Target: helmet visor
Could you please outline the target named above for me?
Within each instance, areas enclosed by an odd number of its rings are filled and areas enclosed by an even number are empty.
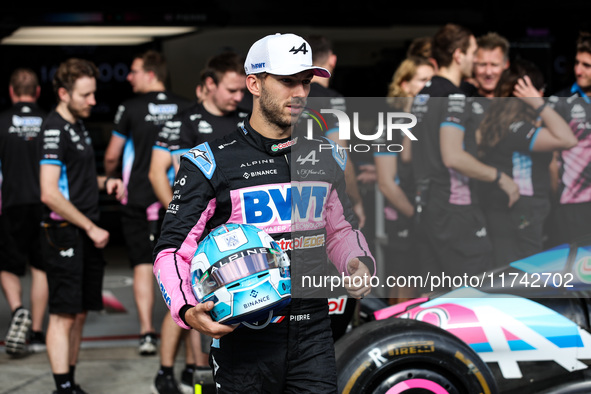
[[[202,294],[200,301],[208,295],[221,287],[254,274],[274,268],[279,268],[281,261],[281,254],[268,252],[248,255],[230,261],[224,260],[213,265],[199,278],[195,278],[195,284],[198,294]]]

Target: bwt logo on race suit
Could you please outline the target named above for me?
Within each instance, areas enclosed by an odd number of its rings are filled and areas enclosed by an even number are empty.
[[[360,141],[374,141],[383,140],[383,133],[386,132],[386,141],[393,141],[393,131],[401,132],[413,141],[418,141],[409,129],[417,125],[417,117],[413,114],[402,112],[378,112],[377,115],[378,124],[374,132],[370,134],[364,134],[359,129],[359,112],[353,112],[353,133]],[[337,117],[338,121],[338,135],[340,140],[350,141],[352,137],[351,128],[351,122],[347,113],[336,109],[320,109],[321,114],[329,113]],[[394,152],[399,152],[403,150],[400,144],[375,144],[357,144],[351,145],[344,149],[357,152],[368,152],[372,150]],[[307,119],[307,138],[313,138],[313,119]],[[319,150],[332,149],[329,144],[323,144]],[[401,123],[406,118],[410,122]],[[326,125],[326,121],[322,117],[322,122]],[[316,115],[323,116],[316,112]]]
[[[242,217],[245,222],[263,228],[267,226],[290,226],[293,218],[293,223],[306,223],[309,229],[323,228],[323,218],[324,207],[330,191],[330,185],[325,182],[293,182],[289,184],[278,185],[276,184],[243,189],[239,191],[242,209]]]

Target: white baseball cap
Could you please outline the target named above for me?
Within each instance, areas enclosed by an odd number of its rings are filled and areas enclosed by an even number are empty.
[[[294,34],[282,34],[278,33],[274,35],[269,35],[255,42],[251,47],[247,55],[244,66],[247,75],[265,72],[275,75],[293,75],[306,70],[313,70],[314,74],[321,77],[330,77],[330,72],[326,69],[321,67],[313,66],[312,59],[312,51],[310,45],[301,37]]]

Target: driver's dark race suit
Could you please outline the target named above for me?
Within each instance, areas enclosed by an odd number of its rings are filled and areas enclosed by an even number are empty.
[[[292,302],[271,319],[272,323],[258,330],[242,326],[212,343],[210,358],[218,393],[235,392],[261,392],[336,393],[336,367],[327,301],[322,292],[312,286],[304,289],[297,283],[305,275],[321,277],[327,271],[327,255],[340,272],[347,276],[347,262],[357,256],[375,273],[375,264],[363,235],[351,225],[355,217],[345,192],[344,168],[347,156],[327,139],[307,140],[302,136],[278,140],[268,139],[258,134],[246,120],[236,131],[214,141],[199,145],[184,155],[174,184],[173,197],[166,213],[160,238],[155,249],[154,273],[173,318],[181,327],[190,328],[184,320],[185,311],[197,303],[189,282],[190,264],[199,241],[208,231],[226,222],[253,224],[269,233],[291,256],[292,284]]]

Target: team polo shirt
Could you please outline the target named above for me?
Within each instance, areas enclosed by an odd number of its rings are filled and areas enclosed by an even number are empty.
[[[477,105],[482,105],[473,98],[466,97],[464,91],[445,78],[438,76],[434,76],[414,99],[411,112],[417,117],[417,124],[413,129],[413,134],[418,138],[412,145],[412,159],[414,176],[417,181],[426,179],[430,179],[430,187],[429,198],[447,202],[454,205],[470,205],[475,203],[475,193],[472,192],[469,178],[452,169],[448,169],[443,163],[440,146],[440,127],[445,126],[453,126],[464,132],[464,149],[472,154],[476,154],[475,131],[475,125],[479,122],[476,111]]]
[[[97,178],[95,156],[91,138],[83,123],[79,121],[73,124],[63,119],[56,111],[51,111],[42,127],[40,138],[41,154],[40,165],[55,165],[60,167],[59,190],[64,197],[68,200],[82,213],[90,219],[95,221],[99,219],[99,193]],[[47,208],[45,216],[55,220],[64,220],[61,217]]]
[[[115,117],[113,134],[126,140],[122,161],[122,177],[128,192],[127,199],[121,202],[127,205],[145,208],[158,201],[148,177],[152,148],[156,140],[157,135],[167,121],[171,120],[178,113],[190,106],[190,102],[186,99],[168,92],[149,92],[135,97],[122,103],[119,107]]]
[[[549,98],[549,102],[554,108],[566,121],[570,126],[578,141],[577,145],[570,149],[560,151],[559,156],[559,200],[561,204],[587,203],[591,201],[591,100],[576,83],[570,89],[558,93]]]
[[[181,155],[187,152],[194,147],[204,142],[219,138],[233,131],[242,124],[248,115],[246,111],[239,109],[221,116],[214,115],[207,111],[202,103],[196,103],[182,112],[171,121],[167,122],[158,135],[153,149],[165,149],[176,155]]]
[[[482,161],[511,176],[519,188],[521,196],[549,198],[550,188],[550,178],[548,168],[552,158],[552,152],[532,152],[533,147],[540,128],[532,123],[523,121],[516,121],[511,124],[506,134],[494,147],[487,150]],[[497,208],[506,208],[508,203],[508,197],[496,184],[482,184],[483,190],[482,198],[486,200],[485,206]]]
[[[0,160],[2,172],[2,187],[1,192],[3,208],[16,205],[31,204],[36,204],[40,202],[39,172],[39,146],[38,139],[43,121],[47,113],[34,103],[16,103],[15,105],[0,114]]]
[[[467,97],[463,100],[460,96],[455,100],[450,100],[450,108],[447,117],[442,125],[454,127],[463,132],[464,136],[463,143],[463,147],[465,151],[475,157],[478,157],[478,147],[476,139],[476,132],[493,100],[480,96],[475,97]],[[478,204],[478,187],[483,182],[477,182],[467,177],[452,169],[449,169],[450,190],[449,197],[449,202],[458,205],[463,205]]]
[[[399,158],[402,151],[402,146],[404,134],[401,130],[400,132],[393,132],[391,140],[387,140],[385,132],[376,140],[372,152],[374,158],[384,156],[392,156],[397,158],[396,167],[396,173],[394,181],[403,191],[411,202],[414,200],[414,181],[411,163],[405,163]],[[391,220],[397,220],[399,217],[399,213],[389,201],[385,199],[386,207],[385,211],[386,219]],[[395,123],[408,123],[405,119],[395,120]],[[383,147],[388,145],[393,148],[387,149]],[[399,145],[399,150],[395,149],[395,145]]]

